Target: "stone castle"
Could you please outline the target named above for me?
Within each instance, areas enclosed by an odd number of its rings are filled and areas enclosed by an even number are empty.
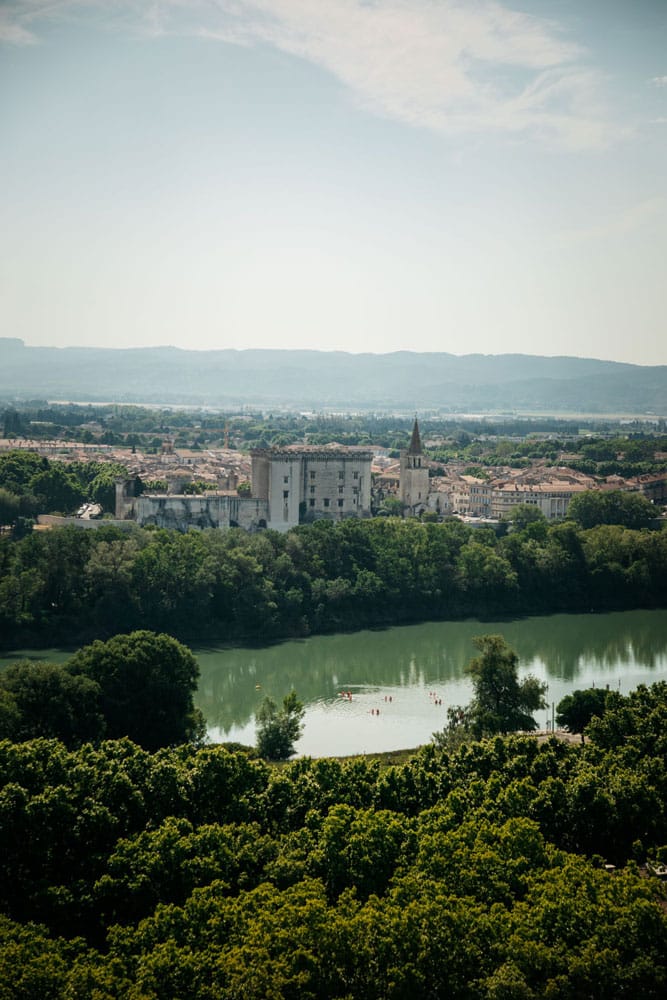
[[[244,498],[233,491],[210,491],[200,495],[169,493],[134,495],[134,480],[119,480],[116,485],[116,520],[134,520],[137,524],[179,529],[241,527],[250,531],[266,528],[285,531],[299,524],[322,518],[336,521],[351,517],[371,517],[371,472],[372,452],[362,448],[320,448],[293,448],[256,450],[252,452],[252,495]]]

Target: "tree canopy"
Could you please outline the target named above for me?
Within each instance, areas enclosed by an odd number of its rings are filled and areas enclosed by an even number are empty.
[[[553,524],[538,521],[498,539],[492,531],[471,528],[457,520],[434,524],[388,517],[364,520],[320,521],[283,533],[267,531],[253,535],[241,530],[188,532],[107,526],[84,532],[70,526],[19,538],[0,533],[0,641],[13,648],[82,642],[143,628],[172,634],[181,639],[211,637],[271,639],[378,625],[461,617],[664,606],[667,601],[667,530],[646,531],[605,524],[584,530],[571,521]]]
[[[305,712],[304,706],[298,699],[296,694],[293,690],[283,698],[280,710],[274,700],[269,697],[265,698],[256,713],[257,727],[257,749],[260,755],[269,760],[287,760],[294,752],[296,743],[303,731],[302,722]]]
[[[667,861],[667,683],[614,698],[603,717],[591,721],[587,746],[500,735],[453,750],[426,745],[404,764],[387,766],[365,756],[348,761],[300,759],[277,767],[221,746],[181,746],[150,753],[124,739],[68,750],[55,740],[0,741],[0,994],[4,1000],[120,1000],[315,998],[389,1000],[417,997],[475,1000],[630,997],[661,1000],[667,987],[667,920],[663,887],[633,860]]]
[[[648,526],[657,516],[656,509],[648,499],[639,493],[614,490],[601,492],[590,490],[573,497],[568,507],[568,518],[574,520],[584,528],[591,528],[597,525],[618,525],[632,529],[640,529]]]
[[[474,638],[474,643],[480,651],[480,655],[472,659],[465,669],[471,677],[474,689],[474,698],[468,709],[473,731],[480,735],[535,729],[536,725],[532,713],[547,706],[544,697],[546,685],[530,675],[519,681],[518,674],[518,657],[501,635],[487,635]]]
[[[100,705],[106,721],[108,738],[116,738],[126,736],[147,749],[151,750],[192,740],[202,735],[203,723],[193,704],[199,670],[197,662],[191,651],[171,636],[142,630],[125,635],[117,635],[105,642],[98,640],[78,651],[69,661],[69,669],[75,675],[84,675],[100,685]]]
[[[598,688],[576,690],[562,699],[557,706],[556,720],[558,725],[567,727],[572,733],[581,733],[583,742],[585,729],[594,717],[601,717],[605,713],[608,696],[608,691]]]
[[[8,489],[0,488],[0,528],[6,525],[14,523],[20,512],[20,504],[19,497]]]
[[[543,524],[546,528],[546,517],[540,508],[536,505],[524,503],[514,505],[506,516],[506,520],[512,523],[516,530],[523,530],[530,525]]]
[[[88,677],[72,675],[66,666],[45,662],[21,661],[8,667],[0,676],[0,689],[5,699],[5,713],[0,713],[0,736],[18,740],[26,740],[38,737],[55,737],[69,746],[77,746],[82,743],[101,739],[105,731],[105,722],[100,705],[100,685]]]

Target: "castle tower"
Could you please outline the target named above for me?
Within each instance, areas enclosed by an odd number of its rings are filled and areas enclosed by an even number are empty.
[[[123,520],[132,518],[134,510],[134,494],[135,480],[122,477],[115,478],[115,520]]]
[[[428,468],[422,448],[417,418],[415,417],[409,448],[400,452],[400,495],[404,516],[413,516],[419,514],[426,507],[429,490],[429,479]]]

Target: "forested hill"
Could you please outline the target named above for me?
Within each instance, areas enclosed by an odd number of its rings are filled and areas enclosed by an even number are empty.
[[[239,1000],[406,1000],[411,997],[456,1000],[663,1000],[667,987],[667,919],[663,889],[656,878],[642,877],[636,863],[666,861],[667,685],[658,684],[615,699],[589,727],[587,746],[502,737],[449,750],[429,743],[405,764],[384,769],[365,757],[346,762],[302,759],[279,768],[221,746],[180,746],[149,753],[123,738],[70,751],[54,740],[0,741],[0,994],[4,1000]]]
[[[557,357],[400,352],[380,355],[288,350],[236,350],[192,351],[168,347],[125,349],[28,347],[19,339],[0,338],[0,398],[35,397],[97,400],[236,405],[292,406],[301,408],[348,407],[382,409],[439,407],[467,411],[519,411],[664,413],[667,408],[667,366],[646,367],[589,359]]]

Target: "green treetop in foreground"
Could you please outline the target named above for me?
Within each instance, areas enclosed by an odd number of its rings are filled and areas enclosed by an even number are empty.
[[[383,767],[371,758],[299,760],[277,767],[223,746],[181,746],[149,753],[126,740],[110,740],[69,751],[55,740],[0,741],[0,999],[13,1000],[414,1000],[663,1000],[667,993],[667,920],[664,887],[633,861],[667,862],[667,682],[610,700],[603,717],[591,720],[586,746],[500,735],[454,749],[425,745],[405,764]]]
[[[298,699],[293,691],[283,698],[282,708],[279,710],[275,702],[269,697],[265,698],[256,714],[257,726],[257,748],[260,755],[269,760],[287,760],[295,751],[295,744],[303,730],[301,723],[305,713],[304,705]]]
[[[18,662],[0,674],[0,737],[21,741],[42,737],[57,738],[72,748],[88,742],[96,743],[103,738],[118,739],[126,736],[149,751],[189,742],[199,742],[206,732],[203,718],[193,702],[199,671],[197,661],[189,649],[170,636],[143,630],[115,636],[106,642],[97,641],[79,650],[65,664],[35,663],[27,660]]]
[[[83,674],[99,684],[101,691],[101,705],[106,724],[106,734],[110,739],[126,736],[150,751],[196,739],[203,733],[203,720],[192,702],[199,674],[197,661],[189,649],[170,636],[142,630],[126,635],[117,635],[106,642],[97,641],[79,650],[67,664],[73,675]]]
[[[518,677],[518,656],[501,635],[484,635],[472,640],[481,653],[467,664],[466,670],[471,676],[475,695],[468,709],[471,728],[476,735],[490,735],[521,730],[532,731],[537,727],[531,713],[546,707],[544,696],[547,686],[531,675],[520,681]]]
[[[579,689],[565,696],[558,704],[556,719],[559,726],[565,726],[572,732],[581,734],[582,744],[584,741],[584,731],[594,717],[602,717],[605,713],[609,701],[614,701],[614,694],[600,688]]]

